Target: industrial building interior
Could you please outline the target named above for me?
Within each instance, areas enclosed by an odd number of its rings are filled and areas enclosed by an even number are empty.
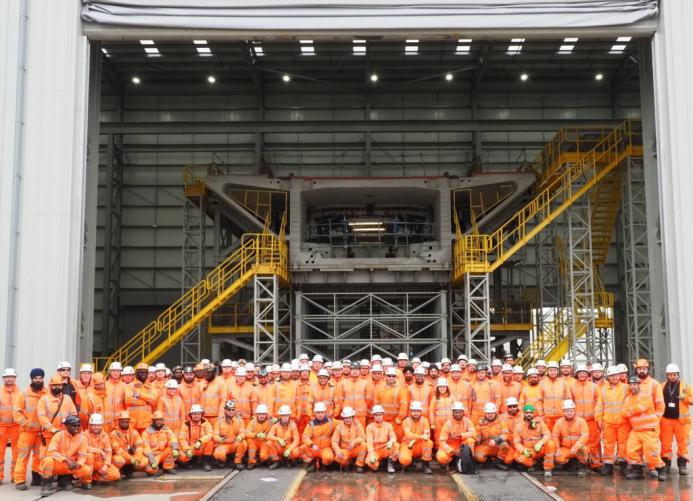
[[[91,78],[100,85],[100,154],[94,330],[94,353],[101,368],[111,361],[191,363],[205,356],[253,359],[260,363],[284,362],[300,353],[320,354],[331,360],[401,352],[431,360],[462,354],[487,362],[507,351],[520,356],[521,364],[566,357],[603,363],[640,358],[658,361],[666,358],[660,299],[653,298],[650,269],[658,254],[657,225],[645,207],[658,201],[647,194],[642,137],[653,125],[641,122],[643,106],[653,106],[650,41],[633,38],[487,39],[433,38],[303,39],[289,36],[236,42],[206,40],[103,42]]]

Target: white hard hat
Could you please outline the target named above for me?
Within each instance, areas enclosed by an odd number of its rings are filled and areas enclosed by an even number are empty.
[[[594,363],[592,366],[591,370],[592,372],[597,371],[604,371],[604,369],[601,363]]]
[[[371,358],[371,361],[382,361],[382,357],[378,354],[374,354]]]
[[[463,403],[461,402],[453,402],[452,407],[452,411],[460,410],[465,411],[465,408]]]
[[[584,364],[578,364],[575,373],[576,371],[576,375],[579,372],[589,372],[586,365]]]
[[[157,363],[155,366],[156,371],[165,371],[166,369],[166,365],[163,363]]]
[[[571,367],[573,366],[572,362],[568,359],[565,359],[565,358],[561,360],[560,365],[561,367],[565,366],[569,366]]]
[[[457,361],[463,360],[468,361],[468,357],[465,354],[461,354],[457,357]]]
[[[363,359],[359,361],[359,366],[363,368],[364,367],[370,367],[370,363],[367,359]]]
[[[288,363],[283,363],[281,366],[280,371],[283,372],[291,372],[291,365]]]
[[[327,410],[326,406],[324,402],[316,402],[314,405],[314,412],[326,412]]]
[[[505,404],[506,406],[515,405],[519,405],[518,401],[516,397],[508,397],[506,400]]]
[[[351,366],[352,364],[350,360],[349,359],[345,359],[341,362],[343,366]]]
[[[197,404],[193,404],[190,409],[189,414],[196,413],[203,413],[204,411],[201,405]]]
[[[498,359],[493,359],[490,365],[493,366],[501,366],[504,364]]]
[[[502,367],[501,372],[513,372],[513,366],[509,364],[503,364]]]
[[[204,365],[206,365],[210,364],[210,360],[205,358],[206,359],[202,359],[200,363]]]
[[[577,407],[572,399],[567,399],[562,402],[562,409],[565,410],[570,409],[574,409]]]
[[[225,359],[221,362],[220,366],[223,367],[232,367],[232,363],[230,359]]]
[[[104,420],[102,414],[98,413],[95,413],[90,416],[89,420],[89,424],[98,425],[102,425],[104,424]]]
[[[346,418],[355,416],[355,412],[353,408],[346,406],[348,407],[344,407],[341,413],[341,417]]]
[[[176,380],[175,379],[171,379],[165,382],[165,388],[170,389],[176,389],[178,388],[178,384]]]
[[[298,360],[292,360],[290,367],[291,367],[291,371],[300,371],[301,364],[300,364]]]
[[[527,376],[537,375],[539,374],[537,369],[535,368],[531,368],[527,370]]]
[[[559,365],[558,362],[554,361],[549,361],[547,367],[547,368],[551,369],[552,368],[559,369]]]
[[[329,362],[325,362],[323,366],[326,369],[331,369],[333,367],[332,363],[328,361]]]
[[[287,405],[282,405],[279,410],[278,413],[278,415],[283,416],[290,416],[291,414],[291,408]]]
[[[452,364],[450,367],[450,372],[461,372],[461,369],[459,365],[457,364]]]
[[[122,369],[122,375],[134,375],[134,368],[131,366],[127,366]]]
[[[320,355],[315,355],[312,360],[312,362],[318,362],[323,363],[324,361],[323,357]]]
[[[278,372],[282,369],[281,368],[279,364],[273,364],[270,372]]]
[[[535,363],[535,367],[546,367],[547,365],[545,361],[543,360],[539,360]]]
[[[303,353],[299,355],[298,360],[310,360],[310,357],[305,353]]]
[[[426,368],[430,368],[430,363],[426,361],[424,361],[423,363],[422,361],[421,367]]]
[[[615,366],[611,365],[613,366],[608,366],[606,372],[607,377],[615,375],[617,375],[621,372],[620,371],[618,367],[619,366]]]
[[[310,366],[306,364],[301,364],[299,367],[299,371],[305,371],[310,372],[311,370]]]
[[[94,372],[93,364],[85,363],[80,366],[80,372]]]
[[[423,411],[423,408],[421,402],[417,401],[412,401],[410,405],[410,410],[414,410]]]
[[[245,377],[247,374],[246,368],[240,367],[236,370],[235,375],[235,376],[240,377]]]
[[[446,378],[438,378],[436,386],[439,387],[448,387],[448,382]]]
[[[397,372],[395,368],[393,367],[388,367],[386,370],[386,375],[389,376],[396,376],[397,374]]]
[[[378,364],[374,364],[371,368],[370,371],[373,372],[383,372],[383,368],[382,365]]]
[[[336,361],[332,364],[332,368],[335,369],[342,369],[343,367],[341,362],[340,361]]]
[[[254,363],[248,362],[250,363],[246,363],[245,370],[248,372],[254,372],[256,369]]]
[[[239,363],[236,361],[232,361],[231,363],[231,367],[234,368],[234,369],[239,367]]]
[[[443,357],[440,363],[442,364],[446,364],[444,363],[450,364],[452,363],[450,359],[446,357],[444,359]]]
[[[268,413],[268,409],[267,405],[263,404],[258,404],[255,411],[256,414],[266,414]]]
[[[665,373],[680,373],[680,369],[679,369],[678,365],[674,364],[675,363],[670,363],[666,366]]]
[[[520,366],[518,365],[513,367],[513,373],[516,374],[524,374],[524,369]]]
[[[58,364],[57,369],[57,370],[66,369],[64,368],[72,369],[72,367],[70,363],[66,361],[62,361]]]
[[[441,362],[437,362],[433,364],[438,370],[441,370],[442,366]]]
[[[387,357],[382,360],[382,364],[384,367],[389,366],[394,366],[394,363],[392,359],[388,357]]]
[[[123,370],[123,368],[120,362],[115,361],[110,364],[109,370]]]
[[[384,413],[384,408],[380,405],[374,405],[372,409],[372,414],[383,413]]]
[[[486,404],[485,402],[483,409],[484,413],[495,413],[497,412],[497,408],[494,402],[488,402]]]
[[[622,364],[618,364],[617,367],[619,373],[628,373],[628,367],[624,364],[620,363]]]
[[[470,358],[468,361],[468,365],[477,365],[477,360],[473,358]]]
[[[6,368],[3,373],[3,377],[18,377],[14,368]]]
[[[423,366],[419,366],[414,370],[414,374],[417,375],[425,375],[426,373],[425,369]]]
[[[148,372],[151,373],[156,372],[156,367],[154,366],[149,366],[148,368]]]
[[[400,360],[409,360],[409,358],[407,354],[405,353],[399,353],[397,359]]]
[[[318,377],[329,377],[329,372],[325,369],[320,369],[317,374]]]
[[[166,375],[170,377],[172,374],[171,370],[168,368],[166,368],[165,373],[166,371]]]

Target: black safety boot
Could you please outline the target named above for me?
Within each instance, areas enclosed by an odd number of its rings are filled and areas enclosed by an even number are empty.
[[[390,474],[394,474],[396,470],[395,469],[394,463],[392,459],[388,459],[387,466],[387,472]]]
[[[625,476],[625,472],[627,467],[628,466],[626,461],[620,460],[617,462],[617,466],[620,471],[621,476]]]
[[[72,481],[73,479],[72,475],[60,475],[58,478],[58,485],[60,489],[71,491],[69,490],[73,490],[73,485]]]
[[[51,479],[49,478],[43,478],[41,482],[41,489],[40,496],[42,497],[46,497],[50,495],[51,493]]]
[[[274,470],[280,467],[279,462],[280,461],[273,461],[268,468],[268,470]]]
[[[37,472],[32,471],[32,475],[31,486],[41,486],[42,484],[42,476]]]
[[[204,471],[208,472],[212,470],[211,463],[211,458],[207,456],[204,456],[202,462]]]
[[[678,457],[680,458],[677,458],[677,463],[679,470],[679,475],[686,475],[688,474],[687,469],[687,459],[682,457]]]
[[[664,466],[662,467],[656,468],[658,482],[659,481],[661,482],[666,480],[666,467]]]
[[[613,474],[613,464],[610,464],[604,463],[601,468],[600,473],[603,476],[612,476]]]
[[[578,477],[578,478],[582,478],[586,477],[587,473],[587,469],[585,465],[579,463],[577,471]]]
[[[665,464],[666,472],[668,473],[670,472],[671,464],[671,459],[667,458],[662,458],[662,459]]]
[[[430,464],[428,461],[424,461],[426,462],[423,462],[423,473],[426,474],[432,474],[432,470],[431,469]]]
[[[248,470],[252,470],[255,469],[256,465],[256,463],[249,463],[247,467]]]

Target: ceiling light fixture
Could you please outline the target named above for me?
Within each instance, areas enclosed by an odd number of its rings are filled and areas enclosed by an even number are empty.
[[[595,80],[600,81],[602,80],[604,76],[603,75],[602,73],[597,73],[595,76]]]
[[[137,76],[133,76],[131,80],[133,84],[137,85],[141,83],[141,79]]]
[[[525,42],[525,38],[512,38],[510,44],[507,49],[507,53],[511,55],[519,55],[522,50],[524,42]]]
[[[447,73],[445,76],[445,80],[448,81],[452,81],[454,77],[452,73]]]
[[[352,54],[356,56],[365,56],[367,51],[366,40],[360,39],[354,39],[353,42],[352,50]]]
[[[287,83],[291,81],[291,79],[290,75],[286,74],[285,73],[282,77],[283,82]]]
[[[526,73],[522,73],[520,76],[520,80],[523,81],[527,81],[529,79],[529,75]]]
[[[207,77],[207,81],[211,84],[217,83],[216,82],[216,77],[214,75],[210,75]]]
[[[370,77],[371,82],[375,83],[376,82],[377,82],[379,78],[377,74],[376,73],[372,73]]]
[[[470,52],[471,47],[472,39],[458,39],[458,44],[456,48],[455,54],[458,55],[468,55]]]

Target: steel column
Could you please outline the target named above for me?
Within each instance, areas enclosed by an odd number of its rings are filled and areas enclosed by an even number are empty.
[[[187,198],[184,203],[183,214],[183,246],[182,251],[183,257],[181,291],[183,294],[203,279],[206,273],[205,261],[206,235],[206,218],[204,210],[205,197],[201,193],[197,201],[197,205]],[[192,330],[181,342],[181,364],[196,364],[201,358],[202,344],[202,332],[205,324],[204,322]]]
[[[254,336],[253,343],[255,364],[277,363],[290,355],[290,341],[288,332],[281,332],[289,320],[290,307],[281,296],[277,275],[270,276],[255,276],[254,281],[254,296],[253,301],[254,323]]]
[[[489,291],[489,273],[481,274],[466,274],[464,280],[464,316],[466,351],[468,357],[489,364],[491,360],[490,302]]]

